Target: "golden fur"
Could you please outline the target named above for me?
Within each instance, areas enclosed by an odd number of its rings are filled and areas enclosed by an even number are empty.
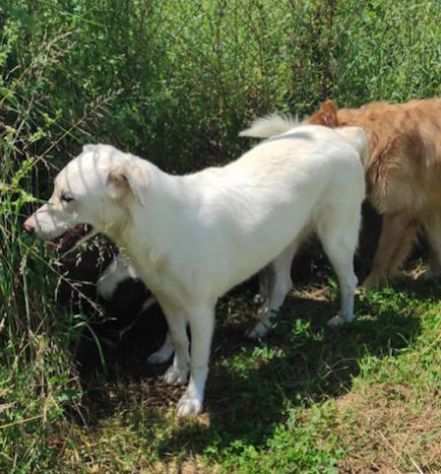
[[[343,108],[338,109],[332,100],[325,101],[317,112],[308,119],[309,123],[326,125],[332,127],[348,125],[362,127],[368,135],[369,147],[369,158],[365,165],[368,198],[371,203],[383,217],[383,226],[372,269],[364,284],[368,287],[378,286],[395,273],[408,254],[416,237],[417,229],[421,227],[425,230],[431,249],[431,274],[441,274],[441,99],[414,100],[403,104],[393,104],[385,102],[373,102],[356,109]]]

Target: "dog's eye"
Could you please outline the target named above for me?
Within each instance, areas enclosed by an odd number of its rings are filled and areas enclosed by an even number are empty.
[[[67,193],[62,193],[60,197],[60,200],[64,202],[68,203],[74,200],[74,198],[71,194]]]

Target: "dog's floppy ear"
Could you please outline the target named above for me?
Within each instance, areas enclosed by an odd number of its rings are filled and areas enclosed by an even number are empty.
[[[310,117],[308,121],[311,124],[322,125],[333,128],[338,126],[337,112],[337,108],[335,103],[332,100],[328,99],[322,103],[319,110]]]
[[[106,184],[111,198],[116,200],[121,199],[130,194],[142,205],[145,205],[145,193],[148,182],[148,178],[144,172],[136,165],[126,163],[123,165],[117,165],[109,171]]]

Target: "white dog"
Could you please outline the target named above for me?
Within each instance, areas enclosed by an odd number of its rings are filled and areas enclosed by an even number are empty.
[[[353,271],[353,255],[357,244],[360,221],[360,209],[365,187],[360,155],[365,153],[366,141],[363,130],[356,128],[344,129],[342,133],[321,126],[305,125],[263,142],[229,165],[184,176],[173,176],[163,172],[151,163],[106,145],[89,145],[58,174],[51,199],[25,221],[25,229],[46,240],[54,240],[79,223],[89,224],[115,242],[156,297],[167,319],[175,349],[173,364],[164,375],[168,383],[185,383],[190,368],[190,379],[186,390],[178,403],[178,415],[197,415],[202,409],[217,298],[270,263],[274,274],[267,311],[263,311],[254,333],[265,334],[271,313],[279,308],[291,286],[290,269],[293,256],[301,240],[311,231],[316,231],[338,276],[341,292],[341,315],[333,319],[334,323],[353,320],[353,295],[357,280]],[[188,322],[192,336],[191,363],[186,326]]]

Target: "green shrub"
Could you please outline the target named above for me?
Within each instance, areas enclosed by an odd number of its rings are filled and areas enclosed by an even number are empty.
[[[84,322],[55,307],[52,293],[57,276],[43,245],[22,234],[21,223],[34,205],[48,197],[55,172],[87,142],[109,142],[147,158],[173,172],[185,172],[229,161],[250,145],[236,136],[250,118],[275,110],[307,114],[329,95],[343,105],[358,105],[366,101],[384,99],[399,101],[441,93],[441,11],[438,0],[405,3],[388,0],[279,0],[196,0],[192,1],[164,0],[1,0],[0,11],[0,352],[2,356],[0,404],[23,400],[19,410],[6,411],[5,427],[0,433],[0,471],[8,472],[15,462],[13,445],[23,439],[21,456],[29,471],[36,472],[47,462],[52,462],[49,454],[37,454],[38,437],[23,436],[27,427],[47,441],[52,421],[61,419],[66,402],[75,404],[82,391],[72,380],[72,364],[69,349]]]

